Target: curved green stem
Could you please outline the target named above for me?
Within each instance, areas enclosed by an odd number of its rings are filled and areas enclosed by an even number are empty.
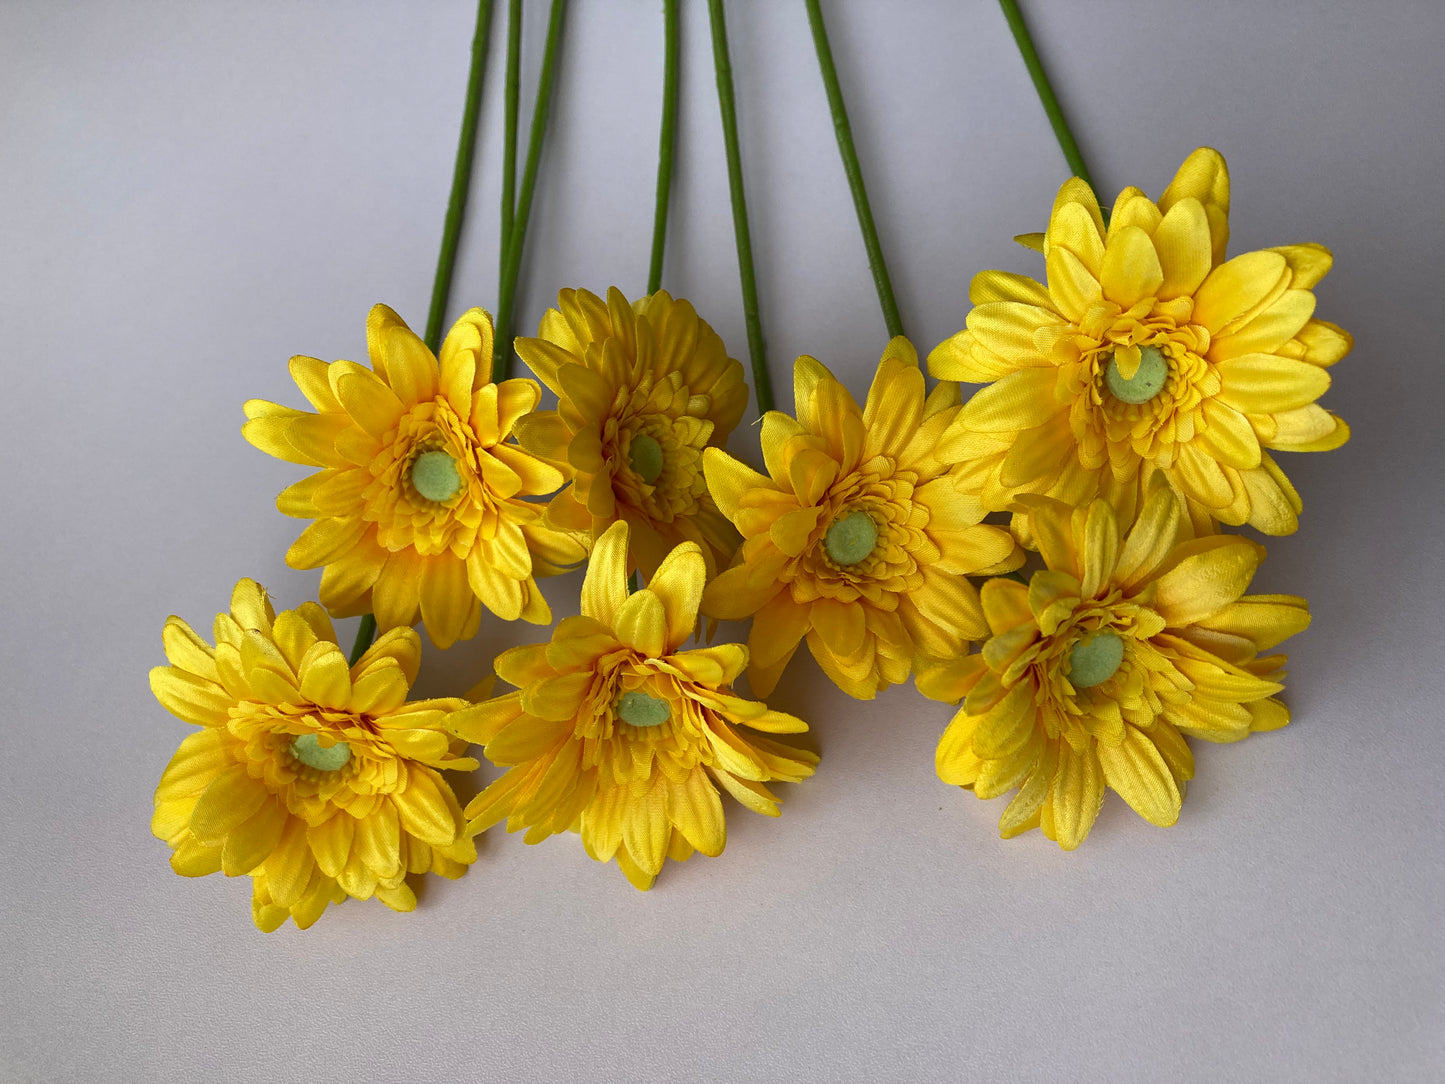
[[[503,152],[499,254],[499,285],[505,275],[507,255],[514,220],[515,206],[517,137],[520,88],[520,45],[522,22],[522,0],[510,0],[508,10],[506,67],[505,72]]]
[[[1016,0],[999,0],[1002,10],[1025,63],[1060,147],[1073,174],[1079,177],[1093,189],[1094,185],[1079,148],[1068,126],[1059,103],[1052,89]]]
[[[499,287],[497,334],[494,343],[493,382],[499,382],[509,377],[513,352],[510,327],[517,283],[537,176],[540,156],[548,118],[566,0],[552,0],[547,38],[532,119],[528,152],[519,198],[506,251],[506,261]]]
[[[710,22],[720,108],[727,156],[729,184],[749,349],[754,381],[754,392],[760,415],[775,408],[767,366],[761,327],[740,156],[733,83],[728,49],[723,0],[709,0]]]
[[[479,0],[463,116],[437,267],[435,272],[426,330],[425,340],[434,354],[439,349],[447,301],[449,296],[474,159],[484,71],[489,38],[491,0]],[[375,634],[377,624],[373,613],[362,616],[349,661],[353,666],[369,647]]]
[[[652,245],[647,291],[650,296],[660,288],[661,282],[669,205],[675,132],[675,116],[677,100],[679,38],[678,0],[664,0],[664,74],[663,97]]]
[[[903,328],[873,217],[835,66],[819,0],[805,0],[806,7],[820,69],[831,111],[836,138],[851,191],[878,297],[890,338],[904,335]]]

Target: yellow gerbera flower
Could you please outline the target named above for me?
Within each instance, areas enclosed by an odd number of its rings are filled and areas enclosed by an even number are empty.
[[[1344,444],[1350,430],[1314,402],[1331,384],[1326,368],[1347,354],[1352,339],[1336,325],[1312,318],[1315,302],[1311,289],[1331,267],[1332,255],[1317,244],[1290,245],[1225,259],[1229,186],[1225,162],[1216,151],[1201,147],[1185,161],[1157,205],[1132,186],[1119,195],[1106,228],[1092,190],[1076,177],[1062,186],[1040,246],[1047,263],[1047,287],[1023,276],[988,270],[972,280],[967,328],[937,347],[929,357],[930,372],[943,379],[991,383],[972,397],[940,444],[940,455],[970,462],[970,476],[990,510],[1004,509],[1017,494],[1044,494],[1077,506],[1101,495],[1130,518],[1157,471],[1185,498],[1198,533],[1211,532],[1213,520],[1282,535],[1296,530],[1300,498],[1268,451],[1322,451]]]
[[[936,699],[964,702],[939,743],[936,760],[939,777],[988,799],[1019,788],[999,821],[1006,839],[1035,827],[1070,851],[1087,837],[1108,788],[1117,791],[1141,817],[1161,827],[1175,823],[1195,763],[1182,733],[1222,743],[1286,725],[1290,712],[1277,698],[1285,657],[1258,655],[1309,625],[1308,604],[1294,595],[1242,595],[1264,555],[1262,546],[1239,536],[1192,537],[1177,494],[1158,483],[1126,535],[1113,509],[1102,499],[1075,510],[1049,498],[1025,497],[1025,515],[1048,569],[1034,573],[1027,586],[1008,579],[991,579],[981,591],[991,635],[978,655],[920,665],[918,688]]]
[[[916,653],[947,657],[962,652],[965,642],[987,634],[976,589],[963,577],[1009,570],[1022,563],[1022,554],[1007,531],[979,523],[985,513],[977,498],[961,488],[962,469],[939,461],[935,443],[960,410],[957,385],[942,384],[926,397],[914,347],[901,336],[887,345],[863,409],[819,361],[803,355],[795,364],[796,419],[774,410],[763,417],[761,435],[767,478],[717,448],[705,453],[705,471],[714,500],[745,538],[734,565],[707,586],[702,609],[708,616],[729,621],[754,617],[749,639],[751,688],[759,695],[768,695],[804,637],[820,666],[842,690],[862,700],[908,677]]]
[[[717,783],[752,811],[777,816],[777,798],[762,784],[776,780],[794,782],[812,775],[817,756],[743,731],[740,726],[773,733],[799,733],[808,729],[800,719],[731,694],[730,686],[747,664],[747,649],[734,643],[680,652],[695,626],[706,567],[697,543],[683,543],[666,556],[646,588],[627,594],[628,525],[619,521],[596,544],[583,585],[580,616],[560,621],[550,643],[514,648],[497,658],[497,674],[520,690],[462,710],[447,724],[464,738],[484,745],[488,759],[511,768],[466,807],[472,831],[481,831],[506,818],[509,832],[525,828],[527,844],[567,830],[579,831],[588,854],[599,862],[613,859],[636,888],[649,889],[667,857],[682,861],[696,850],[713,857],[725,848],[726,828]]]
[[[439,360],[390,308],[377,304],[367,318],[370,369],[347,360],[328,363],[302,355],[291,359],[290,373],[319,414],[298,411],[261,400],[248,401],[243,436],[260,449],[287,461],[324,468],[280,493],[277,507],[287,515],[315,520],[289,549],[286,562],[297,569],[324,566],[319,599],[337,617],[374,612],[380,629],[413,625],[421,617],[433,642],[443,648],[476,634],[483,604],[502,619],[549,623],[550,611],[533,575],[553,573],[585,556],[579,543],[542,524],[542,506],[525,499],[555,491],[565,481],[562,472],[507,440],[516,422],[538,403],[540,388],[525,378],[491,383],[492,324],[490,315],[473,308],[447,333]]]
[[[394,910],[411,911],[417,902],[404,877],[429,870],[454,879],[477,857],[458,802],[437,769],[475,769],[463,743],[439,726],[448,713],[466,704],[456,699],[405,702],[421,658],[419,637],[409,627],[386,632],[351,668],[337,643],[330,619],[314,602],[277,616],[260,584],[245,578],[236,585],[229,612],[216,617],[214,649],[178,617],[169,617],[162,637],[170,664],[150,671],[151,688],[163,707],[202,729],[183,740],[157,786],[152,831],[172,848],[171,868],[190,878],[218,872],[253,877],[253,919],[267,933],[291,917],[301,929],[312,925],[330,902],[375,896]]]
[[[738,538],[708,495],[702,471],[702,452],[708,446],[723,446],[744,411],[749,397],[740,362],[728,357],[722,340],[688,303],[660,291],[630,306],[619,290],[611,288],[606,302],[586,290],[560,290],[558,307],[542,316],[538,338],[517,338],[516,351],[559,399],[558,411],[535,412],[518,423],[517,436],[524,446],[575,473],[574,483],[551,502],[546,522],[594,541],[618,518],[632,527],[631,563],[651,577],[667,553],[684,540],[700,544],[710,572],[731,558]]]

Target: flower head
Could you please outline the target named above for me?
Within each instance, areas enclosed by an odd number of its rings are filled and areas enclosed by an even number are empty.
[[[619,518],[630,525],[633,550],[629,559],[649,577],[675,545],[688,540],[700,544],[710,571],[731,557],[737,537],[707,494],[702,468],[703,449],[725,444],[748,402],[741,364],[728,356],[722,340],[688,303],[660,291],[632,305],[613,287],[605,301],[585,290],[560,290],[558,306],[542,316],[538,338],[517,338],[516,351],[559,399],[558,410],[533,413],[518,425],[518,439],[531,450],[564,466],[574,475],[574,483],[551,502],[546,522],[594,541]]]
[[[961,488],[962,470],[939,461],[935,443],[959,411],[957,385],[942,384],[926,397],[915,351],[905,338],[895,338],[886,349],[863,409],[821,363],[804,355],[795,364],[796,419],[774,410],[764,417],[760,434],[768,478],[718,449],[706,452],[705,471],[715,500],[745,538],[734,564],[708,586],[703,611],[719,620],[752,617],[750,682],[757,694],[768,695],[804,637],[820,666],[842,690],[862,700],[908,677],[916,653],[949,657],[986,632],[975,588],[963,577],[1017,568],[1023,557],[1007,531],[979,523],[985,513],[976,497]]]
[[[404,877],[427,871],[458,878],[477,857],[457,801],[438,769],[475,769],[477,761],[461,755],[466,745],[439,726],[448,713],[466,703],[460,700],[405,701],[419,664],[420,640],[412,629],[392,629],[349,668],[325,611],[312,602],[276,615],[261,585],[245,578],[235,587],[229,612],[216,617],[214,649],[178,617],[169,617],[162,636],[170,665],[151,670],[151,688],[164,708],[202,729],[184,739],[157,786],[152,831],[171,846],[174,871],[192,877],[218,872],[253,877],[253,918],[268,933],[290,917],[302,928],[310,926],[332,901],[375,896],[394,910],[410,911],[417,901]]]
[[[943,735],[936,754],[939,777],[988,799],[1019,788],[999,821],[1005,839],[1038,826],[1064,849],[1073,850],[1088,835],[1108,788],[1117,791],[1140,816],[1161,827],[1175,823],[1195,763],[1183,734],[1225,743],[1287,724],[1290,712],[1277,698],[1285,657],[1259,655],[1309,624],[1308,605],[1295,595],[1243,595],[1263,555],[1262,546],[1239,536],[1192,537],[1177,494],[1156,482],[1135,524],[1122,523],[1103,499],[1073,510],[1049,498],[1026,498],[1026,515],[1046,566],[1026,584],[993,578],[981,590],[991,634],[979,654],[921,666],[918,687],[933,698],[964,703]]]
[[[731,694],[730,685],[746,666],[747,650],[736,643],[680,651],[695,627],[705,574],[704,560],[696,543],[683,543],[666,556],[646,588],[627,594],[628,525],[622,521],[607,530],[595,546],[584,582],[580,616],[560,621],[549,643],[511,649],[497,659],[497,674],[519,690],[457,712],[447,724],[466,739],[485,745],[487,758],[510,769],[466,807],[472,831],[481,831],[506,818],[509,832],[525,828],[528,844],[569,829],[579,831],[588,854],[598,861],[615,860],[637,889],[649,889],[667,857],[683,861],[696,850],[713,857],[724,850],[726,830],[718,785],[752,811],[777,816],[777,800],[763,784],[775,780],[794,782],[812,775],[817,756],[747,732],[796,733],[808,729],[800,719]]]
[[[1101,495],[1129,518],[1157,472],[1184,497],[1198,533],[1212,532],[1214,520],[1279,535],[1295,531],[1302,502],[1269,451],[1320,451],[1340,446],[1350,435],[1345,423],[1314,403],[1331,384],[1327,368],[1349,352],[1351,337],[1334,325],[1314,318],[1313,287],[1331,267],[1332,255],[1317,244],[1290,245],[1225,259],[1230,182],[1219,153],[1203,147],[1190,155],[1156,205],[1134,187],[1122,191],[1106,226],[1091,189],[1076,177],[1062,186],[1040,248],[1047,260],[1047,286],[1022,276],[988,270],[973,279],[967,327],[932,351],[929,371],[943,379],[989,383],[969,400],[939,447],[946,458],[970,461],[970,475],[990,510],[1003,510],[1018,494],[1042,494],[1076,505]]]
[[[555,491],[564,481],[562,472],[507,440],[516,422],[537,404],[541,391],[533,380],[516,379],[491,384],[492,323],[485,311],[472,309],[449,331],[438,359],[389,307],[377,304],[369,315],[367,327],[371,369],[345,360],[329,364],[308,356],[291,358],[291,374],[318,414],[297,411],[261,400],[248,401],[243,435],[255,446],[279,458],[323,469],[283,491],[276,502],[283,513],[313,520],[289,550],[286,562],[297,569],[324,566],[319,599],[337,617],[373,611],[382,630],[423,621],[433,642],[444,648],[477,632],[482,604],[502,619],[549,623],[550,611],[533,578],[579,561],[585,553],[576,541],[542,524],[542,506],[525,499]]]

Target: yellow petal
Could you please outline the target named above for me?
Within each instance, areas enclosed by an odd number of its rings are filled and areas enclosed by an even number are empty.
[[[662,603],[666,624],[666,652],[674,651],[691,635],[698,619],[698,611],[706,578],[706,564],[700,548],[694,543],[685,543],[670,551],[648,583],[648,588]]]
[[[672,785],[667,791],[670,819],[691,846],[705,855],[716,856],[722,853],[726,842],[726,828],[723,809],[717,792],[702,766],[697,766],[689,773],[680,785]]]
[[[191,815],[190,827],[193,835],[202,842],[219,842],[231,831],[249,819],[270,796],[264,785],[250,777],[245,767],[238,764],[219,772],[201,794]]]
[[[1153,235],[1153,243],[1157,252],[1164,279],[1157,295],[1163,300],[1190,295],[1202,284],[1212,267],[1212,252],[1209,222],[1203,205],[1194,197],[1184,197],[1170,207]]]
[[[1239,636],[1250,640],[1258,651],[1267,650],[1308,627],[1310,623],[1308,604],[1305,599],[1290,595],[1257,595],[1243,597],[1225,606],[1213,615],[1198,623],[1203,627]]]
[[[621,608],[628,596],[627,579],[627,557],[629,530],[625,522],[619,520],[606,530],[594,545],[583,583],[580,608],[583,615],[595,619],[610,627],[614,625]]]
[[[1280,349],[1301,331],[1314,312],[1315,298],[1310,291],[1290,289],[1285,291],[1260,312],[1238,326],[1227,328],[1215,337],[1209,351],[1210,360],[1224,362],[1231,358],[1257,353],[1268,354]]]
[[[1196,434],[1195,441],[1204,447],[1210,457],[1237,469],[1251,469],[1259,466],[1261,457],[1260,444],[1253,427],[1245,416],[1219,399],[1211,398],[1204,400],[1201,406],[1204,425]]]
[[[614,627],[619,641],[649,658],[660,658],[667,654],[667,623],[665,611],[660,598],[647,589],[642,589],[629,596],[617,611]]]
[[[1210,618],[1243,594],[1263,556],[1263,548],[1240,536],[1215,536],[1184,543],[1177,547],[1169,559],[1172,567],[1158,578],[1154,606],[1171,627],[1179,627]]]
[[[997,301],[1014,301],[1046,308],[1051,304],[1048,290],[1038,282],[1025,276],[1001,271],[987,270],[976,274],[969,284],[969,300],[975,306]]]
[[[346,411],[367,434],[378,439],[386,437],[394,428],[407,409],[390,387],[368,370],[358,366],[354,370],[340,375],[337,380],[337,395]]]
[[[437,360],[426,346],[394,311],[378,303],[370,312],[367,323],[368,350],[374,368],[404,404],[409,406],[434,399],[439,389]]]
[[[321,872],[328,877],[335,877],[343,870],[349,860],[355,833],[356,820],[347,812],[337,812],[328,820],[319,825],[312,826],[307,829],[308,843]]]
[[[1212,259],[1215,264],[1223,263],[1228,237],[1228,213],[1230,205],[1230,190],[1227,166],[1222,156],[1214,148],[1202,147],[1192,152],[1181,166],[1159,201],[1160,210],[1167,212],[1180,201],[1189,198],[1195,199],[1203,206],[1209,219],[1212,241]]]
[[[313,568],[331,563],[341,558],[353,548],[367,530],[367,524],[358,514],[347,518],[329,517],[316,520],[306,527],[287,552],[286,561],[291,567],[300,569]]]
[[[1066,742],[1058,742],[1059,761],[1051,792],[1052,816],[1057,841],[1063,850],[1074,850],[1086,838],[1101,808],[1105,792],[1104,775],[1092,740],[1083,752],[1076,751]]]
[[[1127,589],[1149,578],[1180,541],[1181,509],[1176,494],[1168,486],[1159,486],[1150,494],[1125,540],[1115,572],[1116,580]]]
[[[262,803],[254,814],[227,834],[222,850],[222,870],[228,876],[238,876],[250,873],[266,861],[280,840],[283,829],[290,818],[282,804],[274,799]]]
[[[1023,368],[981,388],[963,407],[958,419],[971,429],[987,432],[1005,432],[1033,428],[1048,422],[1059,407],[1054,395],[1058,377],[1057,370],[1050,368]]]
[[[469,585],[466,563],[448,551],[426,559],[422,565],[419,599],[422,618],[430,638],[439,648],[446,649],[464,636],[478,602]]]
[[[320,359],[304,356],[293,356],[288,363],[288,370],[298,387],[313,406],[320,412],[341,413],[343,409],[330,384],[328,363]]]
[[[405,787],[394,793],[392,799],[400,818],[400,826],[419,839],[434,846],[445,846],[451,844],[457,836],[461,813],[450,788],[434,770],[413,762],[407,768],[407,781]]]
[[[1111,228],[1102,266],[1100,280],[1104,296],[1126,309],[1143,299],[1156,296],[1163,283],[1163,275],[1158,256],[1150,236],[1137,226],[1128,226],[1117,230]]]
[[[337,711],[345,711],[351,708],[352,683],[346,658],[335,644],[317,642],[308,650],[299,668],[301,695],[314,704]]]
[[[1101,594],[1112,581],[1120,551],[1120,544],[1117,519],[1113,510],[1106,501],[1098,500],[1089,505],[1081,554],[1084,575],[1081,584],[1081,598],[1093,598]]]
[[[1348,354],[1353,344],[1352,336],[1341,328],[1327,321],[1312,318],[1295,336],[1306,348],[1305,359],[1313,364],[1324,366],[1332,365]]]
[[[867,435],[867,446],[870,451],[896,455],[910,442],[922,420],[925,391],[923,376],[916,363],[898,359],[896,346],[892,355],[886,354],[878,366],[864,406],[863,422]],[[893,342],[907,344],[907,339],[898,339]]]
[[[1008,488],[1028,486],[1037,481],[1055,479],[1076,448],[1076,440],[1069,424],[1067,411],[1061,411],[1043,424],[1020,433],[1004,459],[999,472],[1000,483]]]
[[[265,862],[265,875],[268,887],[275,902],[281,906],[289,908],[300,900],[316,867],[307,838],[306,823],[298,817],[288,817],[278,840]]]
[[[1105,780],[1144,820],[1165,828],[1177,822],[1181,805],[1181,797],[1173,775],[1159,751],[1146,735],[1134,727],[1126,725],[1124,741],[1115,747],[1100,742],[1097,747],[1097,759],[1102,768]]]
[[[1061,247],[1050,248],[1047,258],[1047,274],[1051,305],[1075,322],[1083,320],[1090,308],[1102,299],[1102,288],[1096,273],[1069,249]]]
[[[1010,756],[1024,746],[1034,731],[1033,688],[1032,682],[1021,682],[1012,688],[1000,702],[976,720],[973,738],[973,750],[983,760],[992,760]]]
[[[1332,379],[1324,369],[1306,362],[1260,353],[1244,355],[1219,364],[1217,368],[1222,384],[1218,397],[1221,403],[1246,413],[1270,413],[1292,410],[1312,403],[1329,388]]]
[[[1212,335],[1217,334],[1226,324],[1248,312],[1271,295],[1290,273],[1285,258],[1275,252],[1257,251],[1238,256],[1216,267],[1195,293],[1194,320],[1205,327]]]
[[[1277,252],[1286,259],[1292,274],[1292,287],[1307,290],[1316,285],[1328,272],[1332,266],[1333,260],[1331,252],[1322,245],[1314,243],[1300,244],[1274,247],[1271,251]]]
[[[224,727],[229,719],[229,710],[235,701],[219,684],[174,667],[154,667],[150,672],[150,689],[164,708],[184,721],[207,727]]]
[[[761,487],[775,488],[769,480],[719,448],[709,447],[704,450],[703,457],[704,471],[708,487],[718,508],[731,520],[735,520],[742,497],[750,490]]]

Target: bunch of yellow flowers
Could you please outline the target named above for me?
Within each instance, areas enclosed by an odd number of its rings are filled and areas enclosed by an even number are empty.
[[[794,413],[764,413],[759,469],[725,450],[749,398],[741,367],[690,304],[659,290],[637,302],[568,288],[516,350],[538,378],[493,380],[493,318],[478,308],[464,314],[435,352],[381,304],[367,319],[368,365],[293,357],[290,371],[312,412],[251,400],[242,434],[261,451],[315,470],[279,494],[280,512],[309,522],[285,557],[294,568],[321,568],[319,600],[278,614],[257,582],[241,580],[209,643],[173,616],[162,633],[168,664],[150,675],[159,702],[199,730],[184,741],[158,785],[153,826],[181,875],[250,876],[256,925],[312,924],[331,903],[374,896],[396,911],[416,906],[409,874],[461,875],[476,858],[473,836],[501,821],[531,843],[567,831],[645,890],[669,859],[721,854],[726,840],[724,793],[754,812],[778,815],[772,784],[810,777],[818,756],[768,736],[804,733],[805,722],[733,691],[745,673],[754,697],[770,696],[802,642],[837,687],[859,700],[913,677],[925,696],[960,705],[937,749],[938,776],[988,798],[1016,791],[999,821],[1006,838],[1037,827],[1067,850],[1083,842],[1110,788],[1152,824],[1174,824],[1194,767],[1187,736],[1226,742],[1285,725],[1281,656],[1263,654],[1310,621],[1302,598],[1245,593],[1265,550],[1219,524],[1281,534],[1296,530],[1301,501],[1270,452],[1328,450],[1349,437],[1344,423],[1315,404],[1350,337],[1313,315],[1313,287],[1331,264],[1323,247],[1301,244],[1226,258],[1228,178],[1222,157],[1204,148],[1190,156],[1158,202],[1126,188],[1106,220],[1087,184],[1064,184],[1045,233],[1022,239],[1046,257],[1047,283],[990,271],[973,279],[967,326],[927,356],[933,390],[908,339],[889,341],[862,406],[822,363],[805,355],[794,364]],[[558,622],[546,641],[503,652],[494,669],[514,689],[492,697],[490,677],[464,698],[409,701],[422,656],[416,624],[443,650],[477,634],[485,610],[505,621],[553,622],[538,581],[589,559],[577,615]],[[469,743],[507,770],[463,809],[442,772],[476,769]],[[330,619],[370,614],[381,637],[343,655]],[[714,620],[752,620],[746,644],[685,645]],[[959,381],[985,385],[965,402]],[[539,381],[558,398],[542,411]]]

